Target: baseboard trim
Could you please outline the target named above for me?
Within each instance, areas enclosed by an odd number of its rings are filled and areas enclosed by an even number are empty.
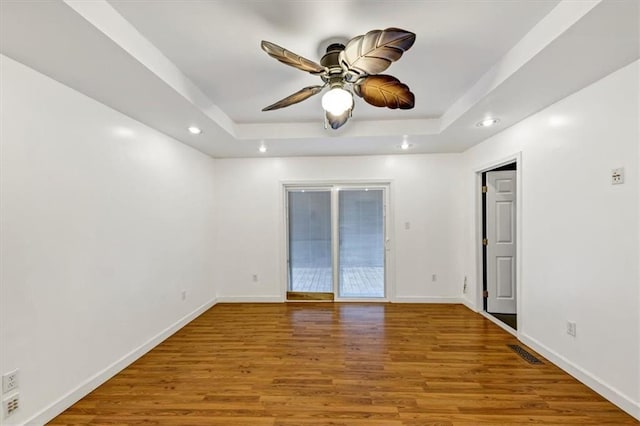
[[[462,304],[472,311],[478,313],[480,312],[475,306],[472,302],[467,299],[463,297],[460,299]]]
[[[262,296],[255,297],[235,296],[227,297],[223,296],[217,298],[217,303],[283,303],[286,301],[284,297]]]
[[[499,320],[497,318],[490,314],[485,311],[478,311],[478,313],[501,328],[515,337],[518,337],[517,331],[513,329]]]
[[[519,333],[519,339],[524,343],[584,384],[627,413],[640,421],[640,402],[634,401],[606,383],[601,379],[588,372],[533,338],[523,333]]]
[[[456,304],[460,304],[464,302],[461,299],[456,297],[400,297],[396,297],[390,300],[392,304],[393,303],[429,303]]]
[[[214,298],[183,317],[173,324],[166,328],[143,344],[122,357],[117,361],[95,374],[77,387],[59,399],[26,420],[24,424],[44,424],[51,420],[101,385],[162,342],[207,310],[219,302]]]

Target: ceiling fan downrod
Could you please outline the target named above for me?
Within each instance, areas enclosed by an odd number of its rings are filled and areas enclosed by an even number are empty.
[[[342,89],[344,81],[343,79],[345,71],[340,65],[339,58],[340,52],[344,50],[345,46],[340,43],[333,43],[327,47],[326,52],[321,59],[320,64],[327,69],[327,73],[321,76],[322,80],[329,85],[330,88],[338,87]]]

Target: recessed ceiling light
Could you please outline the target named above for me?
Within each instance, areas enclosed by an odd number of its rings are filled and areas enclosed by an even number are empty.
[[[408,141],[408,135],[403,135],[403,140],[400,146],[400,147],[402,150],[406,150],[410,148],[412,146]]]
[[[481,121],[476,124],[477,127],[490,127],[497,124],[500,120],[496,118],[487,118]]]
[[[567,124],[568,120],[566,116],[554,115],[549,118],[548,122],[550,126],[555,127],[559,127]]]
[[[202,130],[198,127],[194,126],[190,126],[189,128],[188,126],[188,131],[193,134],[198,135],[202,133]]]
[[[259,151],[260,153],[264,153],[268,150],[267,149],[265,145],[264,142],[262,142],[259,147]]]
[[[124,138],[130,138],[134,136],[135,134],[133,130],[129,128],[125,127],[117,127],[115,128],[114,129],[114,134],[117,136]]]

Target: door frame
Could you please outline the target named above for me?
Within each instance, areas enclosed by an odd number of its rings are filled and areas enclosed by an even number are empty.
[[[488,163],[474,169],[475,177],[474,187],[476,211],[475,218],[475,226],[476,282],[475,307],[478,312],[512,334],[519,336],[523,330],[522,311],[523,302],[522,263],[522,248],[523,244],[522,233],[522,201],[523,197],[522,188],[522,151]],[[483,277],[484,273],[483,250],[483,223],[482,188],[482,174],[496,168],[516,162],[516,282],[516,312],[518,316],[518,327],[515,331],[488,313],[484,308],[483,293]]]
[[[292,189],[330,189],[332,204],[332,264],[334,301],[341,302],[378,302],[385,303],[391,301],[395,294],[395,287],[392,277],[394,277],[394,250],[392,250],[393,234],[393,217],[392,208],[393,184],[392,180],[316,180],[312,181],[281,181],[281,228],[279,233],[281,237],[280,251],[282,260],[280,269],[282,298],[286,303],[289,280],[289,268],[288,201],[287,192]],[[336,202],[337,192],[341,187],[350,188],[370,188],[375,187],[382,188],[384,192],[384,229],[385,237],[384,274],[384,298],[343,298],[339,296],[337,276],[339,272],[339,266],[337,262],[339,243],[336,237],[337,228],[333,222],[337,220],[338,206]]]

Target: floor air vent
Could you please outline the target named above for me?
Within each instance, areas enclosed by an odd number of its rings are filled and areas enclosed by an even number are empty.
[[[522,358],[526,361],[531,364],[543,364],[543,362],[533,355],[524,349],[519,345],[515,344],[506,345],[515,352]]]

